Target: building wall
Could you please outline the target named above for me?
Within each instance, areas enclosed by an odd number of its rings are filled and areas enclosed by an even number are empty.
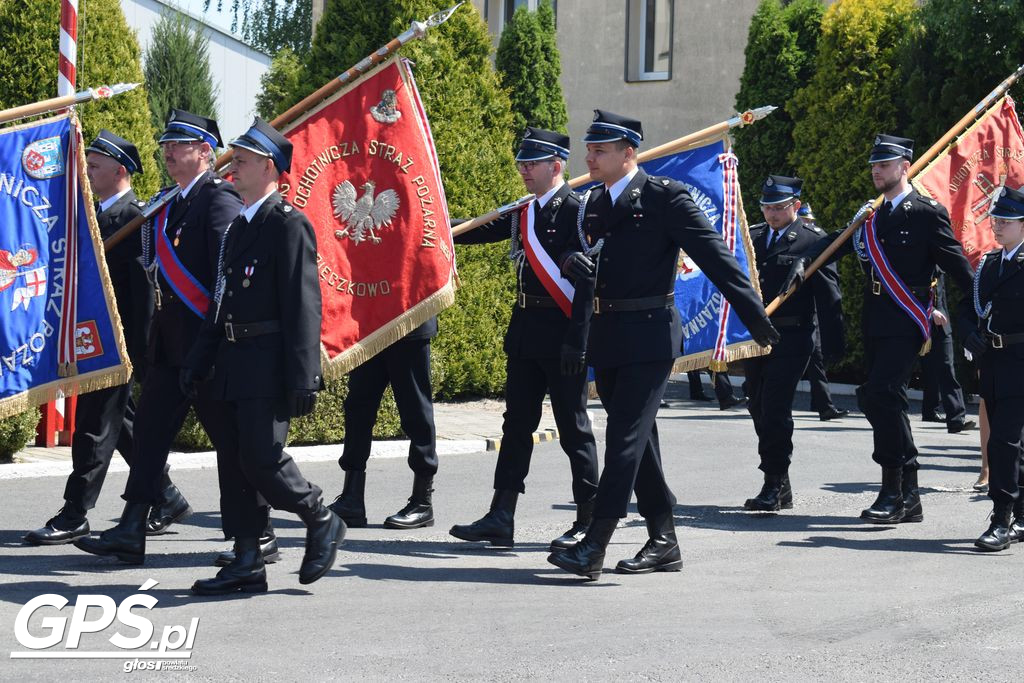
[[[201,17],[189,14],[202,25],[202,29],[209,38],[209,60],[212,79],[217,91],[218,124],[225,142],[248,129],[255,114],[255,99],[260,90],[259,78],[269,69],[271,57],[256,50],[229,34],[203,23]],[[144,52],[149,45],[152,26],[158,21],[162,13],[175,7],[173,3],[159,0],[121,0],[122,8],[129,25],[136,31],[140,46]]]
[[[626,38],[627,0],[559,0],[557,4],[557,39],[562,61],[562,85],[569,112],[569,132],[575,151],[570,162],[570,175],[585,173],[580,141],[597,108],[632,115],[642,121],[645,133],[644,148],[649,148],[729,118],[734,112],[733,106],[744,64],[744,52],[749,23],[759,2],[754,0],[674,0],[671,79],[666,81],[626,82]],[[482,15],[487,2],[488,22],[494,32],[500,24],[501,9],[507,0],[473,0]]]

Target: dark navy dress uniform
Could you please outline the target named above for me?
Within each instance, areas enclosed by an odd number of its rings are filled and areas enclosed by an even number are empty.
[[[437,318],[433,317],[397,341],[351,371],[348,380],[348,393],[344,401],[345,444],[339,463],[343,471],[364,471],[371,453],[372,433],[384,393],[389,383],[393,391],[402,429],[410,441],[407,463],[414,473],[429,476],[435,475],[438,467],[430,374],[430,340],[438,334]]]
[[[522,258],[521,267],[517,267],[517,296],[504,340],[504,350],[507,356],[506,407],[502,429],[503,435],[495,469],[494,489],[524,493],[533,447],[533,433],[540,423],[544,395],[550,393],[552,410],[559,433],[560,446],[569,458],[574,502],[580,504],[590,502],[596,493],[598,474],[596,444],[587,410],[588,385],[585,374],[563,375],[560,368],[561,347],[571,323],[539,280],[528,259]],[[545,251],[556,261],[564,246],[573,239],[578,241],[576,223],[580,199],[566,184],[562,185],[538,212],[534,201],[527,210],[536,211],[535,230]],[[513,215],[507,212],[499,219],[455,238],[457,244],[491,243],[512,239],[516,251],[522,248],[519,230],[513,228]]]
[[[787,476],[793,450],[793,403],[797,386],[805,371],[814,348],[814,338],[819,318],[829,356],[841,355],[843,343],[841,303],[837,275],[834,269],[824,268],[815,272],[806,284],[785,301],[770,318],[782,339],[772,346],[771,353],[744,361],[748,406],[758,437],[759,467],[766,475]],[[779,292],[794,262],[825,236],[818,226],[806,225],[798,215],[792,223],[776,232],[765,222],[752,226],[750,232],[759,274],[761,294],[765,302],[771,301]],[[791,202],[798,198],[802,180],[781,176],[770,176],[763,189],[762,204]],[[791,506],[792,498],[787,479],[784,483],[785,507]]]
[[[980,373],[979,392],[985,402],[989,423],[988,455],[989,461],[989,496],[993,503],[992,525],[975,543],[982,550],[1000,550],[1024,539],[1024,243],[1009,255],[1002,248],[986,253],[976,273],[975,292],[975,310],[979,315],[977,329],[964,342],[977,364]],[[991,216],[1024,221],[1024,193],[1006,187],[991,210]]]
[[[159,475],[165,467],[170,448],[191,407],[215,447],[219,449],[219,438],[227,422],[223,407],[213,402],[204,387],[193,400],[181,393],[177,377],[198,334],[204,318],[188,306],[175,292],[164,273],[158,267],[155,274],[156,308],[151,325],[147,356],[148,372],[142,388],[136,418],[136,460],[133,464],[124,496],[128,502],[157,504],[160,500],[161,482]],[[242,202],[233,185],[209,170],[197,177],[184,196],[180,195],[171,202],[164,231],[184,269],[208,292],[212,292],[222,236],[241,210]],[[161,141],[197,140],[212,136],[215,145],[220,143],[216,122],[173,109],[171,117]],[[176,121],[193,123],[203,126],[201,132],[195,133],[180,129]]]
[[[923,389],[922,414],[929,417],[935,415],[940,402],[945,414],[948,431],[955,433],[975,427],[974,421],[966,421],[966,409],[962,387],[956,377],[953,346],[953,333],[951,321],[945,325],[938,325],[932,319],[932,346],[928,353],[921,359],[921,368]],[[945,289],[945,277],[940,273],[935,290],[935,309],[942,312],[950,319],[950,310],[947,304]]]
[[[881,498],[863,516],[875,522],[921,521],[920,502],[917,496],[917,449],[914,443],[908,413],[907,386],[924,342],[921,331],[910,317],[888,294],[868,261],[862,259],[861,264],[866,275],[861,316],[867,379],[857,390],[858,405],[872,426],[874,446],[872,457],[883,469],[883,485]],[[895,206],[881,205],[875,219],[879,244],[893,270],[923,307],[927,307],[938,268],[942,270],[964,291],[970,291],[973,274],[960,244],[954,237],[946,209],[934,200],[924,197],[912,188]],[[869,163],[912,158],[913,140],[880,134],[876,140]],[[867,515],[872,510],[878,510],[882,498],[893,493],[891,488],[902,489],[907,504],[891,508],[887,514]],[[830,261],[866,248],[862,231],[837,249]],[[814,247],[806,256],[813,259],[841,233],[837,232]],[[904,517],[904,509],[913,510]]]
[[[316,265],[316,237],[308,219],[274,192],[265,199],[250,221],[243,215],[233,221],[227,233],[222,266],[223,279],[219,306],[214,303],[186,363],[196,377],[210,377],[204,384],[207,398],[218,404],[229,421],[217,446],[223,532],[226,537],[257,537],[265,530],[269,506],[299,514],[312,513],[320,502],[321,490],[306,480],[284,448],[291,417],[291,397],[294,392],[316,392],[322,388],[320,353],[321,296]]]

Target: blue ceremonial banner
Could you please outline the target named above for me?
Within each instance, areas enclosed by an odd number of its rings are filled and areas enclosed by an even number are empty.
[[[67,115],[0,130],[0,272],[0,417],[12,415],[55,398],[123,384],[129,378],[130,368],[93,208],[86,198],[84,149],[76,120]]]
[[[738,159],[728,146],[726,137],[706,145],[641,163],[647,174],[665,176],[681,181],[688,189],[694,201],[713,227],[718,230],[757,291],[759,287],[752,247],[743,210],[737,173]],[[683,323],[684,354],[675,364],[675,372],[693,370],[712,365],[713,369],[724,369],[724,364],[736,360],[762,355],[766,351],[752,340],[749,332],[715,286],[685,254],[681,253],[675,285],[675,300]]]

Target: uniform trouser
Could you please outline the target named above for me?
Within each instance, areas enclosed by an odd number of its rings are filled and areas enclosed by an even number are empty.
[[[150,365],[145,379],[136,412],[134,428],[134,448],[128,481],[123,497],[126,501],[156,505],[162,501],[161,493],[169,483],[166,475],[169,450],[187,415],[189,407],[194,407],[197,417],[216,449],[220,450],[220,443],[228,423],[224,407],[210,399],[206,388],[201,386],[195,400],[190,399],[180,392],[178,378],[180,369],[171,365]]]
[[[808,381],[810,389],[810,409],[820,414],[835,409],[831,395],[818,333],[817,330],[814,335],[814,344],[804,376]]]
[[[922,415],[934,415],[941,400],[948,424],[964,422],[966,413],[963,390],[956,378],[952,336],[943,332],[936,331],[933,325],[932,347],[928,354],[921,358],[922,379],[924,386],[922,409]]]
[[[267,527],[269,506],[301,515],[314,512],[321,503],[322,490],[304,478],[295,462],[284,450],[290,420],[288,409],[283,400],[270,398],[253,398],[244,400],[217,402],[222,413],[228,420],[217,453],[222,528],[226,537],[259,537]]]
[[[605,460],[598,487],[594,516],[600,518],[621,518],[626,516],[631,493],[635,491],[638,510],[642,516],[649,518],[670,512],[677,501],[666,482],[662,467],[655,418],[671,372],[672,360],[664,360],[595,370],[596,388],[607,415]]]
[[[392,387],[403,431],[410,440],[407,464],[415,473],[433,476],[438,469],[430,376],[430,339],[402,339],[353,370],[349,373],[348,394],[344,401],[344,419],[345,427],[344,448],[339,464],[344,471],[364,471],[370,455],[373,429],[384,392],[389,383]]]
[[[78,397],[72,441],[72,458],[73,470],[66,483],[64,498],[69,504],[87,511],[95,507],[115,449],[130,466],[132,460],[133,440],[134,402],[131,397],[132,381],[122,385],[83,394]],[[164,470],[165,487],[171,483]]]
[[[715,372],[707,370],[713,381],[715,395],[717,400],[721,404],[734,397],[733,388],[728,372]],[[691,397],[696,397],[703,394],[703,386],[702,382],[701,371],[691,371],[687,373]]]
[[[590,501],[596,493],[598,477],[596,444],[586,407],[588,387],[585,374],[561,375],[559,359],[529,359],[507,358],[506,407],[503,424],[503,435],[494,474],[494,489],[525,493],[525,480],[528,474],[534,444],[533,435],[541,420],[543,399],[546,393],[550,393],[552,409],[559,434],[560,445],[571,463],[573,500],[578,504]]]
[[[770,355],[758,357],[745,361],[746,387],[749,399],[748,406],[758,438],[759,467],[765,474],[780,475],[788,473],[793,449],[793,438],[794,424],[792,410],[797,386],[807,366],[812,346],[806,338],[787,339],[784,332],[783,341],[779,343]],[[788,334],[800,334],[796,330]]]
[[[917,469],[917,450],[913,440],[908,413],[907,386],[923,342],[920,336],[896,336],[892,337],[865,337],[865,357],[868,375],[866,382],[857,388],[858,406],[872,426],[874,448],[872,457],[875,462],[885,468],[902,467]]]

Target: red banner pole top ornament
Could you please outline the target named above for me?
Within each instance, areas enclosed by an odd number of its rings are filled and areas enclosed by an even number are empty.
[[[107,99],[132,90],[139,86],[139,83],[119,83],[111,86],[104,85],[96,88],[91,88],[68,95],[48,99],[0,111],[0,124],[32,116],[46,113],[95,100]]]

